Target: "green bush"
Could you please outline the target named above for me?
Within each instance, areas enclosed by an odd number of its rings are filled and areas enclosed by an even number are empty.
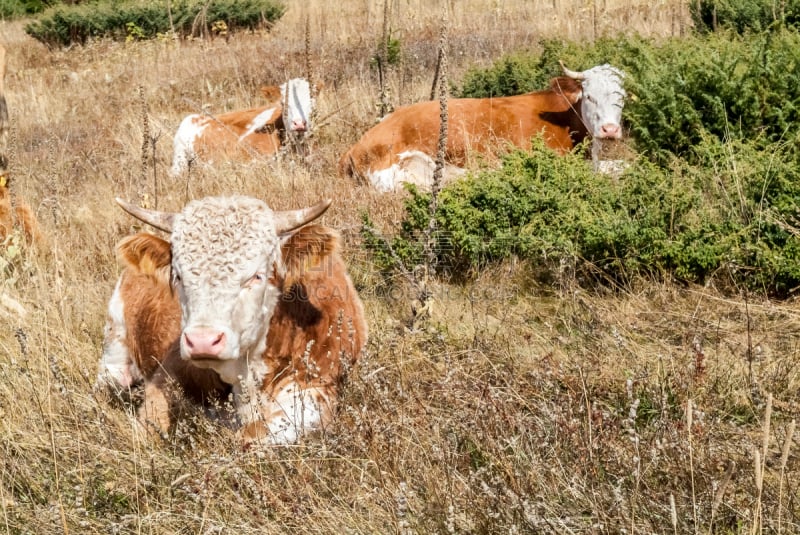
[[[285,8],[278,0],[214,0],[210,2],[175,1],[171,3],[172,26],[166,2],[144,2],[132,1],[122,2],[102,1],[70,6],[60,6],[49,9],[40,15],[37,20],[26,25],[25,31],[38,40],[52,46],[86,42],[88,38],[107,37],[125,39],[133,35],[139,38],[151,38],[174,29],[179,35],[189,35],[196,31],[198,23],[207,30],[214,22],[223,21],[228,30],[251,29],[274,23],[283,15]]]
[[[639,276],[663,277],[702,283],[713,277],[717,281],[760,289],[777,296],[786,295],[800,283],[800,239],[797,234],[800,194],[800,168],[792,153],[785,151],[766,153],[756,143],[735,141],[723,143],[711,136],[697,146],[698,165],[675,160],[670,171],[644,160],[634,163],[618,181],[593,172],[579,154],[559,156],[538,141],[530,153],[519,151],[505,157],[501,168],[469,176],[444,188],[439,196],[434,246],[440,271],[468,274],[491,262],[514,257],[530,261],[546,279],[555,278],[564,265],[574,266],[578,280],[590,285],[599,280],[623,283]],[[390,244],[408,267],[422,263],[422,238],[428,223],[428,195],[411,188],[401,231]],[[367,246],[380,253],[375,259],[389,270],[394,263],[376,238],[368,234]]]
[[[0,17],[5,18],[15,18],[29,16],[33,14],[39,13],[49,7],[60,2],[53,0],[0,0]]]
[[[695,146],[710,134],[719,139],[758,139],[765,144],[783,139],[797,130],[800,124],[800,36],[796,32],[782,30],[764,34],[743,36],[715,34],[706,38],[690,37],[663,41],[658,44],[638,37],[599,40],[593,44],[544,41],[539,56],[510,56],[499,61],[489,69],[474,69],[465,76],[459,95],[473,97],[510,94],[547,86],[546,79],[559,74],[558,60],[562,59],[572,69],[579,70],[603,63],[610,63],[626,71],[625,85],[630,97],[623,112],[624,121],[639,151],[664,165],[674,155],[692,159]]]
[[[499,59],[490,69],[470,69],[466,75],[461,88],[456,90],[457,95],[463,97],[474,97],[481,98],[486,97],[516,95],[534,91],[547,87],[551,77],[556,75],[552,68],[548,69],[543,63],[544,55],[538,57],[531,54],[517,53]]]
[[[772,0],[702,0],[689,3],[691,15],[696,28],[702,32],[706,33],[720,29],[732,30],[738,33],[766,31],[780,23],[796,28],[800,22],[800,0],[783,0],[779,2]]]

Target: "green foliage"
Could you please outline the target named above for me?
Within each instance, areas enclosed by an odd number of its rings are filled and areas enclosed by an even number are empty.
[[[518,53],[501,58],[489,69],[472,68],[466,73],[461,89],[456,91],[459,97],[484,97],[514,95],[535,91],[547,87],[549,79],[556,74],[544,64],[542,60],[544,56],[536,57],[530,54],[522,54]]]
[[[126,38],[126,42],[143,39],[145,38],[145,34],[143,30],[134,23],[129,21],[126,25],[126,32],[127,34]]]
[[[789,147],[767,154],[757,143],[734,141],[723,143],[710,135],[695,149],[699,165],[676,160],[669,171],[644,160],[634,163],[618,181],[593,172],[580,155],[559,156],[538,141],[530,153],[519,151],[505,157],[501,168],[465,178],[446,187],[439,195],[435,247],[440,270],[466,272],[479,269],[487,263],[515,256],[533,262],[550,279],[564,265],[574,266],[579,280],[592,285],[597,279],[622,283],[638,276],[672,277],[701,284],[710,278],[764,290],[773,295],[785,295],[800,283],[800,240],[796,231],[800,209],[800,167]],[[428,224],[428,196],[411,188],[401,233],[391,242],[397,254],[410,266],[422,263],[421,239]]]
[[[107,37],[118,39],[135,39],[152,38],[174,29],[180,35],[190,35],[197,32],[199,27],[207,29],[219,22],[224,22],[226,30],[251,29],[275,23],[283,14],[286,8],[277,0],[214,0],[210,2],[184,1],[171,2],[169,13],[166,2],[149,2],[127,1],[123,2],[101,1],[69,6],[60,6],[49,9],[40,15],[38,19],[26,25],[25,31],[38,40],[52,46],[86,42],[88,38]]]
[[[469,71],[463,83],[460,95],[478,97],[510,94],[546,86],[545,78],[559,74],[558,60],[562,59],[571,69],[579,70],[603,63],[610,63],[626,72],[625,85],[630,97],[622,115],[638,150],[661,164],[669,162],[673,155],[691,159],[694,155],[694,147],[710,134],[720,140],[732,138],[745,140],[758,139],[764,144],[791,137],[800,128],[800,35],[792,31],[783,30],[765,34],[743,36],[714,34],[706,38],[690,37],[663,41],[658,44],[636,37],[597,40],[594,44],[545,41],[540,56],[513,56],[502,59],[489,69]]]
[[[402,48],[401,41],[397,38],[389,36],[385,44],[381,42],[378,47],[378,49],[372,58],[371,63],[375,66],[379,65],[385,53],[385,60],[387,65],[395,66],[399,64],[402,57]]]
[[[38,13],[55,4],[60,3],[54,0],[0,0],[0,17],[5,18],[16,18],[28,16]]]
[[[772,0],[701,0],[689,3],[691,15],[696,28],[705,33],[721,29],[732,30],[738,33],[767,31],[780,23],[796,28],[800,22],[800,0],[783,0],[779,2]]]

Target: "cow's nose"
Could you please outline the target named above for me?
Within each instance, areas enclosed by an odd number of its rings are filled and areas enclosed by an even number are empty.
[[[621,130],[619,124],[608,123],[601,126],[600,132],[602,138],[611,139],[617,139],[621,137]]]
[[[219,356],[226,346],[226,337],[225,333],[217,329],[206,327],[200,327],[184,331],[184,341],[189,354],[191,358],[205,356],[215,357]]]
[[[307,127],[306,123],[304,120],[300,119],[294,119],[292,122],[292,130],[295,131],[302,132],[306,131]]]

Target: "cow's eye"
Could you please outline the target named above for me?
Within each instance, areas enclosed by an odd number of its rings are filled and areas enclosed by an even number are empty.
[[[251,287],[260,284],[266,280],[266,275],[260,272],[254,274],[251,278],[246,281],[244,285],[246,287]]]

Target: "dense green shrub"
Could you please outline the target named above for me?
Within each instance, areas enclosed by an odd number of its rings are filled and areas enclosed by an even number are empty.
[[[580,155],[559,156],[539,142],[530,153],[519,151],[505,157],[501,169],[482,172],[449,185],[439,195],[437,217],[438,228],[434,242],[439,268],[445,272],[468,273],[494,261],[515,257],[533,262],[542,274],[554,277],[564,265],[574,266],[578,279],[588,283],[597,279],[621,283],[641,275],[673,278],[701,283],[711,279],[764,290],[774,295],[785,295],[800,283],[800,238],[797,234],[800,196],[800,167],[790,152],[780,151],[767,154],[754,143],[734,141],[723,143],[710,136],[697,146],[698,165],[675,160],[669,171],[644,160],[634,163],[618,181],[593,172]],[[393,248],[408,266],[422,262],[422,237],[428,224],[428,196],[412,188],[400,234],[391,241]],[[393,264],[378,241],[370,236],[369,247],[382,252],[378,259],[387,268]]]
[[[689,3],[691,15],[696,28],[705,33],[722,29],[731,30],[741,33],[766,31],[780,23],[796,28],[800,22],[800,0],[783,0],[779,2],[774,0],[701,0]]]
[[[500,58],[490,69],[470,69],[464,79],[461,88],[456,90],[458,95],[464,97],[483,97],[517,95],[538,90],[547,87],[549,79],[557,73],[543,64],[544,55],[538,56],[522,53],[517,53]]]
[[[49,45],[67,45],[73,43],[85,43],[87,39],[97,37],[109,37],[122,39],[132,35],[143,38],[149,38],[169,32],[173,28],[180,35],[190,35],[197,30],[198,24],[207,30],[216,21],[224,22],[228,30],[251,29],[276,22],[283,14],[286,8],[277,0],[213,0],[209,2],[183,1],[172,2],[168,13],[166,2],[148,2],[128,1],[122,2],[104,1],[85,3],[73,6],[59,6],[47,10],[35,21],[28,24],[24,30],[35,38]]]
[[[798,130],[800,121],[800,34],[783,30],[764,34],[743,36],[714,34],[706,38],[692,37],[668,40],[658,44],[636,37],[599,40],[594,44],[545,41],[540,55],[512,56],[501,60],[489,69],[476,69],[467,73],[458,95],[476,97],[509,94],[537,87],[546,87],[546,78],[559,74],[558,60],[562,59],[572,69],[579,70],[607,62],[623,69],[627,74],[625,84],[630,97],[624,111],[624,120],[639,151],[662,163],[669,161],[671,155],[692,158],[694,147],[710,134],[720,139],[758,139],[765,143],[777,141]]]
[[[38,13],[53,5],[61,3],[57,0],[0,0],[0,17],[5,18],[15,18],[27,16]]]

